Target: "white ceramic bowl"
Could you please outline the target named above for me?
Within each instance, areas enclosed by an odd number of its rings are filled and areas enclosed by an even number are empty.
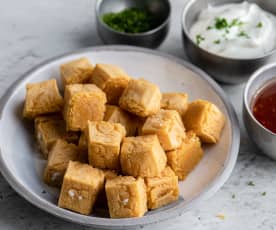
[[[126,46],[106,46],[86,49],[58,57],[46,62],[27,73],[9,89],[0,104],[0,146],[1,150],[0,157],[0,166],[2,174],[14,189],[27,200],[38,207],[61,218],[78,223],[95,227],[119,229],[141,226],[178,216],[183,212],[198,205],[201,201],[211,196],[223,185],[230,175],[236,162],[239,148],[240,134],[237,119],[233,109],[222,89],[206,74],[192,65],[174,57],[154,51]],[[59,66],[63,63],[82,56],[88,57],[92,63],[111,63],[121,66],[133,77],[142,77],[159,85],[162,91],[172,91],[187,92],[191,100],[199,98],[206,99],[216,104],[226,116],[227,121],[219,143],[215,145],[204,146],[205,154],[201,162],[185,181],[180,183],[180,197],[178,201],[157,210],[148,212],[143,218],[112,219],[94,216],[85,216],[57,207],[58,191],[45,185],[42,180],[42,174],[45,162],[41,157],[35,146],[32,126],[22,119],[22,111],[25,94],[25,85],[29,82],[35,82],[55,77],[59,80]]]

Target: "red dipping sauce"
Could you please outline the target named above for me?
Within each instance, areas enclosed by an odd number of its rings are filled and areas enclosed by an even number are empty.
[[[263,126],[271,131],[276,134],[276,81],[269,83],[261,89],[256,98],[253,104],[253,114],[254,116]]]

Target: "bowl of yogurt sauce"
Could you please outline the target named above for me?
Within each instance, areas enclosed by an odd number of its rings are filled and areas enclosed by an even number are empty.
[[[276,0],[254,1],[222,0],[218,1],[210,0],[200,1],[202,0],[191,0],[185,7],[182,20],[183,40],[187,54],[191,61],[202,68],[217,80],[226,83],[236,84],[247,80],[250,75],[258,68],[276,59]]]

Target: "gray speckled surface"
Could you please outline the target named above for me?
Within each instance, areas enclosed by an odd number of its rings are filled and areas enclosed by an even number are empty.
[[[97,34],[94,17],[94,0],[63,0],[55,1],[33,0],[23,1],[15,0],[1,1],[0,20],[0,97],[5,91],[21,74],[42,61],[62,53],[88,46],[101,45],[102,43]],[[240,119],[242,132],[241,148],[237,164],[231,177],[219,192],[212,198],[202,203],[200,207],[170,221],[143,228],[154,230],[163,228],[168,230],[185,229],[231,230],[248,229],[276,229],[276,162],[272,161],[266,157],[259,154],[259,150],[249,141]],[[88,229],[88,228],[63,221],[44,212],[31,205],[13,191],[0,175],[0,229],[11,230],[19,229],[23,230],[48,229],[64,230],[79,229]],[[172,0],[172,25],[168,37],[159,49],[163,51],[185,59],[181,41],[181,30],[180,23],[181,13],[185,0]],[[242,94],[243,85],[236,86],[222,86],[231,99],[240,118],[241,117]],[[225,214],[225,220],[216,217],[217,214]],[[255,186],[247,186],[248,181],[254,181]],[[266,191],[265,197],[261,194]]]

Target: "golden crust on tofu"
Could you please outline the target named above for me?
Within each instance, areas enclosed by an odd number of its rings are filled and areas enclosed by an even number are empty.
[[[180,180],[184,180],[188,175],[196,166],[199,163],[203,156],[203,149],[201,148],[201,144],[199,139],[194,132],[190,131],[188,132],[187,132],[186,136],[183,140],[181,147],[179,149],[167,152],[168,163],[171,167]]]
[[[178,111],[182,118],[186,112],[188,108],[188,95],[185,93],[163,93],[162,96],[161,104],[161,108],[167,110],[174,110]]]
[[[45,115],[43,116],[39,116],[35,118],[35,135],[37,140],[38,146],[44,158],[46,159],[48,158],[48,154],[52,146],[55,142],[55,141],[59,139],[63,139],[71,143],[75,143],[77,142],[79,138],[78,133],[74,132],[67,132],[66,130],[66,126],[64,121],[60,115]]]
[[[147,188],[148,206],[149,209],[154,209],[159,208],[163,206],[178,200],[179,195],[178,178],[175,174],[170,167],[167,166],[164,170],[159,177],[146,177],[145,180]]]
[[[79,151],[78,147],[76,145],[67,143],[66,141],[60,139],[55,142],[49,154],[49,159],[48,157],[47,165],[44,171],[44,181],[49,185],[59,187],[61,186],[64,174],[67,168],[68,164],[70,160],[75,160],[80,161],[82,160]]]
[[[105,186],[106,193],[107,197],[110,216],[112,218],[122,218],[139,217],[143,216],[146,211],[147,213],[147,202],[146,187],[143,179],[139,178],[135,179],[134,177],[128,176],[120,176],[113,179],[108,179]]]
[[[162,109],[156,114],[148,117],[145,122],[142,128],[142,133],[143,135],[150,134],[156,134],[158,137],[159,141],[161,145],[165,151],[176,149],[180,147],[183,137],[185,137],[185,129],[180,116],[178,112],[174,110],[164,110]]]
[[[122,69],[121,68],[114,65],[108,64],[97,64],[90,80],[90,82],[96,85],[103,90],[106,94],[108,103],[111,104],[117,105],[120,98],[129,81],[130,78],[126,72]]]
[[[66,124],[67,130],[75,131],[84,130],[87,126],[87,120],[94,121],[99,121],[103,120],[105,109],[106,97],[103,91],[96,86],[92,84],[74,84],[65,86],[65,96],[64,117]]]
[[[142,117],[148,117],[146,116],[152,115],[156,113],[160,110],[160,104],[162,95],[158,87],[154,84],[148,81],[142,79],[136,80],[137,79],[134,79],[130,80],[128,85],[124,91],[120,99],[119,103],[120,107],[132,113]]]
[[[96,84],[99,88],[104,89],[109,81],[115,79],[124,79],[129,80],[129,76],[128,75],[124,70],[117,66],[110,64],[97,64],[95,68],[95,70],[91,79],[90,78],[91,83]]]
[[[89,165],[76,162],[70,161],[67,169],[65,174],[59,199],[58,206],[64,208],[86,215],[90,214],[92,210],[99,193],[103,190],[104,184],[104,175],[103,171],[95,168]]]
[[[56,79],[52,79],[50,80],[44,81],[37,83],[31,83],[27,84],[26,89],[26,94],[24,108],[23,115],[25,118],[32,119],[39,115],[53,113],[61,111],[63,104],[63,99],[61,95],[60,94],[57,84]]]
[[[223,128],[225,124],[225,117],[221,111],[215,105],[208,101],[202,100],[198,100],[194,101],[189,104],[188,109],[185,115],[183,120],[185,126],[188,131],[191,130],[195,132],[197,136],[201,139],[202,142],[207,143],[218,143]]]
[[[119,123],[125,127],[126,131],[126,136],[134,136],[136,132],[137,124],[136,119],[130,114],[118,107],[119,106],[106,105],[106,109],[105,113],[104,120],[105,121],[113,123]]]
[[[156,135],[145,135],[147,136],[128,137],[124,138],[121,149],[120,160],[122,172],[127,175],[146,177],[152,177],[160,175],[164,169],[166,165],[167,161],[166,155],[160,144]]]
[[[91,77],[93,72],[94,67],[93,66],[87,58],[83,57],[78,59],[65,63],[60,66],[60,71],[62,80],[64,84],[65,85],[70,84],[87,83]]]
[[[113,179],[117,177],[118,175],[118,173],[114,170],[103,170],[105,178],[105,181],[109,179]]]
[[[121,124],[117,123],[111,123],[103,121],[97,122],[92,122],[88,121],[88,156],[89,162],[92,166],[104,169],[119,169],[120,167],[119,159],[120,149],[120,145],[122,141],[126,134],[125,128]]]

